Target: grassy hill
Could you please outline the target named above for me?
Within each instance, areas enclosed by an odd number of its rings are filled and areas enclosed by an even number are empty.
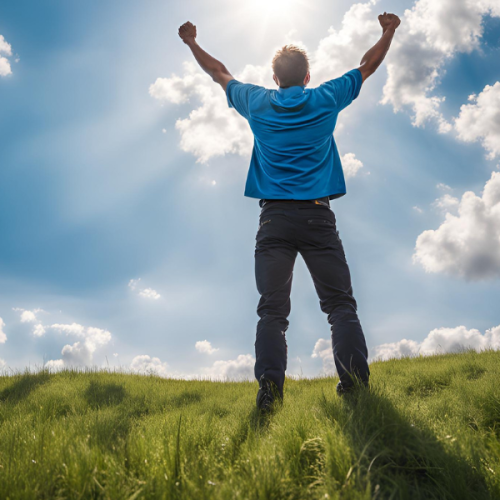
[[[286,380],[284,405],[268,418],[259,418],[254,409],[257,384],[169,380],[156,377],[104,372],[46,372],[0,377],[0,499],[59,499],[66,498],[139,499],[146,498],[187,499],[368,499],[372,498],[471,499],[500,498],[500,352],[468,353],[372,363],[372,391],[341,399],[335,393],[336,378]]]

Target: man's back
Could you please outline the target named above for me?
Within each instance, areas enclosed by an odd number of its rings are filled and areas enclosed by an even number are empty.
[[[333,136],[338,114],[358,96],[362,83],[362,76],[358,69],[349,72],[341,77],[324,83],[317,88],[308,89],[303,86],[293,86],[272,91],[256,85],[241,83],[234,79],[228,82],[226,91],[229,106],[235,108],[249,123],[255,138],[254,147],[245,190],[245,196],[264,199],[310,199],[326,197],[336,198],[346,194],[345,183],[339,155]]]

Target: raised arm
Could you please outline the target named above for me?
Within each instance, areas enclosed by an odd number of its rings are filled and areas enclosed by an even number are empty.
[[[384,12],[384,14],[378,16],[378,18],[383,30],[382,36],[379,40],[362,58],[359,69],[363,78],[363,82],[376,71],[384,59],[389,49],[393,37],[397,28],[401,22],[398,16],[394,14],[388,14]]]
[[[200,66],[216,83],[220,84],[225,92],[227,85],[227,83],[234,78],[223,64],[203,50],[196,41],[197,32],[196,27],[192,23],[188,21],[179,28],[179,36],[190,49]]]

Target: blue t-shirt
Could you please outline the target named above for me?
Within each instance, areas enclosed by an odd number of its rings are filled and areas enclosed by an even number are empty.
[[[362,75],[356,68],[338,78],[325,82],[316,88],[308,89],[303,86],[295,86],[273,90],[251,84],[242,83],[234,79],[229,81],[226,90],[229,107],[233,107],[248,121],[254,136],[254,146],[244,196],[267,199],[314,199],[323,197],[336,198],[346,194],[345,181],[338,151],[333,136],[338,114],[358,96],[362,83]]]

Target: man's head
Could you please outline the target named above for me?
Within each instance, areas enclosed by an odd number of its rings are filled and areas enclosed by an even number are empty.
[[[287,88],[293,86],[299,86],[306,85],[310,82],[309,65],[308,58],[306,52],[298,47],[293,45],[285,45],[276,52],[272,62],[272,66],[274,74],[273,78],[277,85],[282,88]]]

